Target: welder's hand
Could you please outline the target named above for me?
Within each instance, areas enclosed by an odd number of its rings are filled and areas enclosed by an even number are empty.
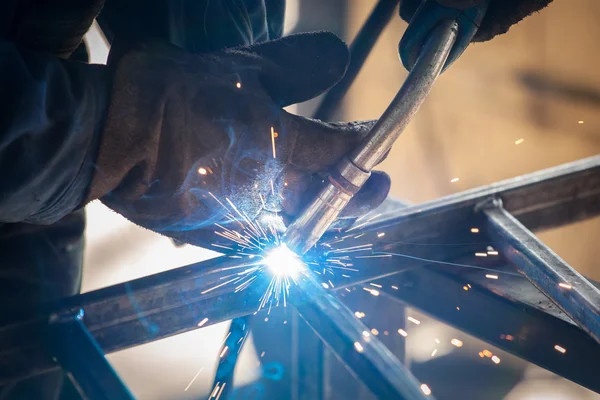
[[[105,126],[89,199],[100,198],[107,205],[139,225],[192,244],[206,244],[216,223],[237,227],[228,215],[241,220],[240,213],[251,221],[260,214],[279,213],[290,221],[317,192],[323,180],[322,173],[335,165],[371,129],[372,123],[330,124],[285,113],[282,107],[315,97],[336,83],[344,74],[349,56],[347,48],[334,34],[323,33],[297,35],[244,48],[231,49],[205,55],[190,55],[171,48],[151,49],[125,55],[117,67],[112,98]],[[377,206],[385,199],[391,183],[384,173],[375,173],[348,207],[344,217],[355,217]]]
[[[476,42],[480,42],[487,41],[498,35],[506,33],[511,26],[519,22],[528,16],[540,10],[548,5],[553,0],[491,0],[488,8],[479,29],[473,39]],[[400,11],[400,16],[408,23],[423,0],[401,0]],[[484,0],[433,0],[443,6],[460,9],[472,7],[477,5]]]

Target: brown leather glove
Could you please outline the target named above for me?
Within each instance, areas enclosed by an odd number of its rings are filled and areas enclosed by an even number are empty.
[[[540,10],[548,5],[553,0],[491,0],[487,11],[478,31],[473,39],[476,42],[482,42],[487,41],[498,35],[508,32],[511,26],[519,22],[528,16]],[[423,0],[401,0],[400,11],[400,16],[408,23]],[[461,9],[472,7],[482,2],[482,0],[433,0],[446,7]]]
[[[125,55],[117,67],[112,98],[98,156],[96,173],[91,186],[89,200],[97,198],[135,223],[187,243],[203,245],[212,240],[213,223],[235,225],[227,215],[233,204],[251,220],[264,212],[280,214],[288,220],[295,217],[309,198],[315,195],[323,181],[320,173],[335,165],[368,131],[373,123],[330,124],[292,115],[284,111],[282,107],[315,97],[336,83],[344,74],[349,58],[347,46],[333,34],[322,33],[296,35],[244,48],[237,48],[204,55],[191,55],[171,48],[149,49]],[[344,218],[355,217],[379,205],[388,194],[390,183],[387,175],[376,172],[349,206]]]

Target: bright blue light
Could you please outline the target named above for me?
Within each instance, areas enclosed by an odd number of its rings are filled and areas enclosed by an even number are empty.
[[[264,258],[264,263],[272,274],[278,277],[285,277],[296,278],[300,272],[306,268],[306,266],[299,256],[289,249],[284,243],[279,246],[269,251]]]

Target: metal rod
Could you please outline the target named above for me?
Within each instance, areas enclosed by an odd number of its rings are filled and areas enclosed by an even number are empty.
[[[495,283],[493,290],[483,284],[489,284],[488,279],[480,283],[462,276],[458,276],[438,268],[434,270],[427,267],[399,275],[396,279],[378,280],[382,285],[380,296],[418,309],[434,318],[543,368],[596,392],[600,393],[600,380],[597,375],[600,370],[600,348],[592,338],[573,323],[563,318],[564,314],[525,279],[518,277],[503,277]],[[528,305],[516,299],[526,296],[535,304]],[[390,285],[395,285],[399,290],[392,289]],[[557,344],[564,353],[556,349]],[[468,291],[463,290],[469,283]]]
[[[219,392],[224,399],[228,398],[234,387],[234,373],[240,353],[250,332],[251,315],[232,319],[228,332],[220,350],[219,362],[213,382],[212,388],[220,387]]]
[[[497,200],[482,209],[488,220],[490,236],[497,237],[502,241],[503,255],[516,265],[519,271],[534,285],[559,307],[585,331],[600,344],[600,291],[544,244],[531,232],[509,213],[502,208],[502,203]]]
[[[82,320],[84,315],[82,309],[79,313],[66,315],[56,315],[52,317],[49,326],[49,344],[50,350],[69,377],[82,398],[89,400],[133,400],[134,398],[105,357],[104,353],[87,329]]]
[[[314,117],[321,120],[329,120],[357,76],[374,45],[393,16],[399,0],[379,0],[375,7],[361,28],[350,47],[350,61],[346,73],[340,82],[335,86],[326,94],[315,112]]]
[[[440,73],[456,39],[458,26],[456,22],[444,19],[431,33],[414,67],[395,97],[373,128],[357,148],[339,163],[334,173],[329,176],[326,185],[293,223],[289,226],[284,239],[290,249],[299,254],[304,254],[319,240],[349,202],[354,194],[362,187],[369,177],[372,169],[390,149],[422,104]]]
[[[358,379],[364,383],[375,396],[382,399],[401,399],[405,400],[432,399],[433,396],[425,396],[421,389],[419,383],[410,372],[400,362],[387,347],[380,342],[361,321],[357,319],[345,305],[321,286],[322,285],[309,275],[299,280],[299,289],[290,299],[300,315],[341,361]]]

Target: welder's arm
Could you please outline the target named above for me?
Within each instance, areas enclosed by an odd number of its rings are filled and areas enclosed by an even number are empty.
[[[498,35],[506,33],[515,24],[534,13],[542,9],[552,2],[552,0],[491,0],[484,18],[473,40],[476,42],[481,42],[489,40]],[[401,0],[400,15],[405,21],[410,21],[416,10],[422,2],[422,0]],[[452,8],[468,8],[482,2],[482,0],[430,0],[437,1],[440,5]]]
[[[170,48],[150,48],[125,55],[119,62],[88,200],[100,198],[105,204],[137,224],[188,243],[207,245],[215,223],[237,229],[234,218],[252,220],[263,215],[278,215],[292,220],[302,208],[319,190],[325,178],[322,174],[332,167],[368,133],[373,123],[327,123],[289,114],[281,108],[315,97],[336,83],[345,73],[349,56],[346,45],[331,33],[290,35],[278,40],[202,55],[193,55]],[[381,204],[391,187],[388,175],[375,172],[350,204],[343,217],[354,218]]]
[[[41,224],[53,223],[82,204],[93,173],[93,162],[96,155],[101,123],[105,113],[108,98],[109,76],[103,67],[60,61],[50,56],[20,48],[10,42],[0,41],[0,173],[0,222],[25,222]]]

